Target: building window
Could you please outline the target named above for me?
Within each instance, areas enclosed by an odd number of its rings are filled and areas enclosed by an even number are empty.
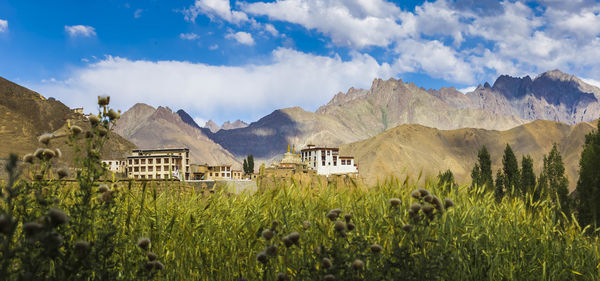
[[[327,150],[327,154],[328,156],[331,155],[331,151],[329,150]]]
[[[131,159],[127,160],[129,161],[129,165],[133,164],[132,163],[132,160]]]
[[[134,172],[139,172],[139,167],[134,167]]]
[[[148,175],[148,178],[151,179],[154,177],[152,175]]]
[[[322,166],[325,166],[325,162],[326,161],[322,160]]]
[[[144,166],[141,167],[141,172],[145,172],[146,171],[146,167]]]
[[[156,171],[161,171],[161,166],[157,166],[156,169]]]
[[[164,171],[168,171],[169,170],[169,166],[168,165],[164,165]]]
[[[337,166],[337,156],[333,156],[333,166]]]
[[[140,175],[141,179],[145,179],[145,175],[141,175],[141,177]]]
[[[134,160],[136,165],[139,164],[139,159],[136,159]]]
[[[148,159],[148,164],[153,164],[153,159]]]
[[[148,169],[149,172],[152,172],[153,170],[153,166],[149,166]]]
[[[146,164],[146,159],[141,159],[141,164]]]

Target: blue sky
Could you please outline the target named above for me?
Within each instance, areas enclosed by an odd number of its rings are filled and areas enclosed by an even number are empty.
[[[588,0],[490,1],[460,0],[412,1],[356,0],[289,0],[267,1],[194,0],[156,1],[22,1],[0,0],[0,76],[38,91],[48,97],[55,97],[72,107],[82,106],[92,112],[96,95],[111,95],[114,107],[126,110],[137,102],[186,110],[200,122],[211,119],[218,123],[237,119],[252,122],[278,108],[298,106],[311,111],[326,103],[336,93],[352,87],[369,88],[373,78],[399,78],[426,88],[453,86],[464,90],[487,81],[492,82],[498,75],[531,76],[557,68],[597,85],[600,78],[600,3]]]

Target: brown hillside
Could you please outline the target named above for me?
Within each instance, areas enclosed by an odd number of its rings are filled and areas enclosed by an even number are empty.
[[[178,114],[165,107],[158,107],[157,109],[145,104],[138,103],[121,115],[121,117],[115,127],[115,131],[119,134],[132,142],[142,149],[165,148],[186,147],[190,149],[192,163],[206,163],[214,165],[221,164],[233,164],[238,168],[241,166],[234,156],[222,147],[211,140],[198,128],[184,122]]]
[[[475,163],[477,152],[483,144],[487,146],[492,158],[493,175],[502,165],[501,160],[503,151],[507,143],[511,145],[519,161],[524,154],[530,154],[534,160],[534,167],[539,174],[543,164],[543,155],[548,153],[552,147],[553,143],[557,143],[565,164],[566,171],[569,178],[570,190],[573,190],[576,184],[579,158],[586,135],[596,128],[595,123],[581,123],[571,126],[560,122],[538,120],[506,131],[475,129],[440,130],[419,125],[402,125],[389,130],[369,139],[341,146],[341,153],[355,156],[358,163],[361,176],[370,184],[383,179],[390,175],[401,176],[409,175],[415,178],[422,170],[424,177],[436,177],[439,171],[452,170],[459,183],[469,183],[471,170]]]
[[[89,129],[89,125],[83,115],[75,113],[62,103],[52,98],[48,99],[37,93],[0,77],[0,158],[5,159],[11,153],[16,153],[21,156],[34,150],[39,147],[38,136],[44,133],[52,133],[57,137],[51,142],[53,147],[60,147],[64,155],[62,161],[71,165],[73,157],[71,148],[66,143],[66,122],[70,119],[72,124],[80,125],[84,130]],[[115,134],[111,133],[110,138],[102,153],[104,158],[122,157],[128,154],[135,146],[126,140]]]

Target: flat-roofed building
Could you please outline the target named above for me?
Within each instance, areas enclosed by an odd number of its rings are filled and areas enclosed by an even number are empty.
[[[142,179],[170,179],[189,180],[191,172],[190,169],[190,153],[188,148],[175,148],[171,149],[140,149],[132,151],[132,155],[127,157],[127,175],[129,178]]]
[[[102,163],[106,165],[108,170],[114,173],[124,173],[126,170],[126,160],[120,159],[110,159],[106,160],[101,160]]]
[[[231,179],[232,177],[232,165],[219,165],[215,166],[208,166],[207,172],[205,173],[204,180],[214,180],[227,179]]]
[[[310,144],[304,149],[302,149],[300,155],[303,163],[307,165],[311,169],[315,169],[318,175],[331,175],[354,174],[359,173],[355,164],[354,157],[350,156],[339,156],[339,148],[331,147],[320,147]]]

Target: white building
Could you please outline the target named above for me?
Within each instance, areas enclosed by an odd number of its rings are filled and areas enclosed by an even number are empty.
[[[129,178],[142,179],[169,179],[190,180],[190,153],[188,148],[177,148],[175,149],[157,149],[135,150],[132,151],[132,155],[127,157],[127,175]]]
[[[124,173],[126,169],[126,161],[124,160],[114,159],[110,159],[108,160],[101,160],[103,164],[107,165],[108,170],[114,173]]]
[[[316,171],[318,175],[328,175],[355,174],[359,173],[355,164],[354,157],[348,156],[339,156],[339,148],[317,147],[315,145],[309,144],[306,148],[301,150],[301,157],[303,162]]]

